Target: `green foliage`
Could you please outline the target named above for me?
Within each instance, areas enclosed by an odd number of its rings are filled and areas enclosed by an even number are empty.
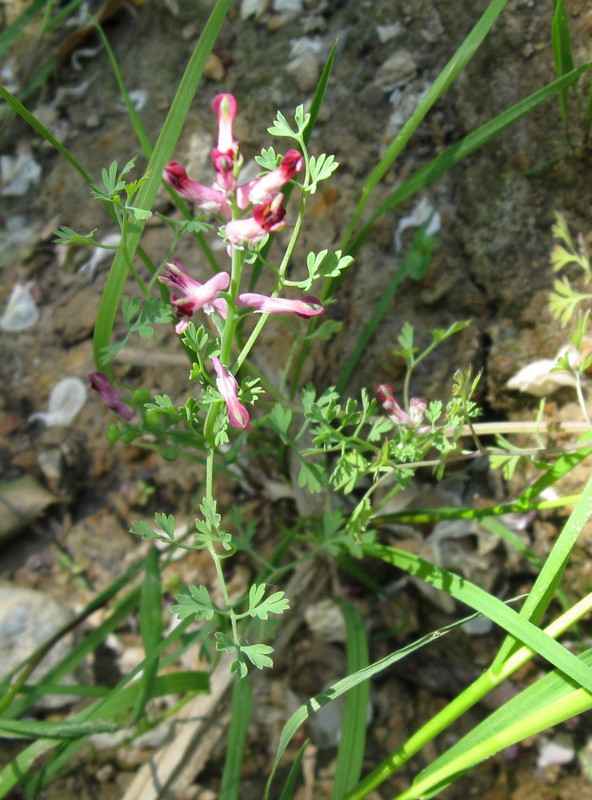
[[[551,261],[554,272],[559,272],[569,267],[576,267],[583,273],[584,283],[589,284],[592,279],[592,273],[589,250],[584,239],[580,234],[576,245],[571,237],[565,216],[556,212],[556,221],[552,228],[552,234],[556,242],[551,251]],[[565,276],[554,282],[553,291],[550,296],[549,306],[552,314],[565,326],[569,323],[582,305],[591,301],[592,293],[583,293],[573,288],[570,277]]]
[[[121,308],[123,317],[127,330],[125,337],[119,343],[106,346],[101,353],[101,364],[105,365],[112,361],[126,345],[132,335],[136,334],[143,338],[152,338],[154,334],[154,325],[170,323],[173,319],[173,315],[170,305],[164,303],[160,298],[153,297],[143,302],[140,298],[129,299],[124,298]]]

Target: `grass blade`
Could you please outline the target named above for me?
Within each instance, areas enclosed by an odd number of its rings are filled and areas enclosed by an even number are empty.
[[[171,157],[199,83],[209,55],[214,45],[223,22],[232,4],[232,0],[218,0],[204,28],[185,71],[159,136],[147,168],[148,178],[139,191],[135,205],[142,210],[151,210],[160,184],[163,168]],[[130,220],[128,237],[117,252],[110,270],[98,310],[93,343],[95,362],[99,368],[105,370],[101,357],[103,348],[110,344],[115,320],[128,270],[127,263],[131,263],[139,243],[144,227],[145,221]]]
[[[569,28],[563,0],[555,0],[555,6],[551,29],[551,39],[557,77],[561,77],[574,69],[574,65]],[[561,114],[566,135],[568,135],[568,98],[567,89],[563,88],[559,93]]]
[[[240,680],[236,680],[233,687],[230,728],[228,734],[226,756],[220,792],[220,800],[239,800],[241,772],[245,744],[251,716],[252,698],[251,684],[248,676]]]
[[[509,746],[592,708],[592,697],[588,691],[574,688],[573,684],[560,672],[555,671],[542,678],[496,711],[437,759],[425,770],[419,774],[411,788],[400,795],[397,800],[412,800],[420,797],[425,798],[433,796],[434,791],[441,791],[469,768]],[[589,671],[592,666],[592,650],[588,650],[578,658]]]
[[[367,681],[388,667],[415,651],[427,645],[456,628],[464,624],[476,615],[472,615],[431,633],[370,665],[342,679],[307,701],[294,712],[285,724],[280,735],[278,749],[271,773],[267,782],[263,800],[269,800],[271,788],[276,771],[288,745],[302,724],[319,709],[351,690],[363,682]]]
[[[2,720],[0,724],[0,731],[5,738],[26,739],[41,737],[59,740],[77,738],[98,733],[114,733],[119,727],[113,723],[100,721],[82,722],[60,722],[56,723],[48,722]]]
[[[376,187],[388,171],[407,144],[431,108],[455,81],[472,58],[507,3],[507,0],[493,0],[472,30],[435,80],[413,113],[388,148],[384,156],[370,174],[363,187],[361,197],[343,237],[341,248],[344,252],[351,252],[348,245],[359,223],[368,201]]]
[[[30,127],[50,144],[80,174],[89,187],[93,184],[90,176],[84,168],[63,144],[56,139],[53,135],[15,96],[4,87],[0,85],[0,96]]]
[[[280,796],[279,800],[292,800],[294,796],[296,787],[296,783],[301,766],[304,754],[309,742],[307,739],[301,746],[295,759],[292,765]]]
[[[147,656],[156,649],[162,638],[162,590],[159,565],[159,555],[157,550],[153,545],[148,554],[146,562],[146,568],[142,585],[139,616],[140,630],[145,655]],[[157,657],[143,672],[139,684],[137,702],[132,717],[134,723],[143,715],[146,705],[151,695],[151,690],[159,668],[159,661]]]
[[[592,479],[590,479],[540,572],[520,612],[522,617],[536,624],[541,620],[555,592],[573,548],[584,526],[592,513]],[[493,665],[494,670],[502,664],[519,644],[511,636],[503,644]]]
[[[21,35],[26,27],[30,24],[37,15],[47,4],[47,0],[35,0],[12,22],[10,26],[0,33],[0,61],[6,56],[10,48]]]
[[[341,800],[347,791],[354,787],[359,782],[364,757],[369,699],[369,682],[365,681],[354,687],[346,696],[345,711],[338,750],[332,796],[333,800]],[[347,660],[347,675],[354,674],[368,666],[368,646],[363,619],[357,610],[351,603],[340,599],[339,604],[343,613],[346,626]]]
[[[587,63],[549,84],[495,117],[416,171],[411,177],[395,190],[369,219],[348,247],[347,253],[355,255],[369,234],[374,224],[379,218],[453,168],[486,144],[505,129],[565,88],[575,82],[581,75],[592,67],[592,61]]]
[[[522,643],[535,651],[554,666],[563,671],[579,684],[592,692],[592,675],[573,654],[503,602],[469,581],[426,561],[411,553],[384,545],[363,543],[362,547],[366,555],[379,559],[415,576],[486,616]],[[588,514],[592,510],[588,498]]]

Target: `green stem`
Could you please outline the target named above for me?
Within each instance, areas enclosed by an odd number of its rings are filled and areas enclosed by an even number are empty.
[[[217,552],[213,543],[209,542],[207,545],[207,549],[213,561],[217,576],[226,611],[230,619],[233,636],[233,640],[238,647],[239,640],[236,614],[233,609],[222,566],[222,560]],[[214,465],[215,453],[213,447],[209,448],[207,458],[206,465],[205,498],[214,503],[213,486]]]
[[[226,318],[222,335],[220,360],[224,367],[229,367],[232,349],[235,337],[236,330],[239,319],[236,307],[236,299],[239,293],[242,274],[243,262],[243,251],[233,245],[232,252],[231,281],[228,293],[229,299],[227,306]]]
[[[278,275],[275,287],[271,294],[271,297],[277,297],[284,286],[285,274],[293,251],[302,225],[305,205],[305,197],[303,193],[301,201],[299,213],[293,229],[291,237],[277,272]],[[238,371],[248,356],[258,338],[270,315],[263,313],[259,318],[247,341],[244,345],[236,360],[234,372]]]

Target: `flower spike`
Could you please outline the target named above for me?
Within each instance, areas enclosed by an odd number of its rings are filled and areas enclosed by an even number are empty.
[[[245,429],[250,430],[250,418],[247,409],[242,405],[238,399],[238,384],[235,378],[230,371],[223,367],[218,357],[213,356],[212,361],[216,375],[216,386],[227,406],[228,414],[230,425],[238,429]]]

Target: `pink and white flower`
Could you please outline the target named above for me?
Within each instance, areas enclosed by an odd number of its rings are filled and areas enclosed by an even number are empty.
[[[313,317],[324,312],[324,308],[319,299],[313,296],[306,296],[300,299],[291,299],[279,297],[270,297],[265,295],[254,293],[244,293],[237,296],[237,307],[252,308],[258,313],[274,314],[287,313],[292,313],[305,318]]]
[[[225,225],[226,238],[234,245],[241,246],[248,244],[256,244],[268,234],[276,231],[288,225],[284,220],[285,210],[283,206],[284,198],[282,194],[276,193],[273,198],[265,203],[255,206],[252,217],[232,220]]]
[[[419,427],[424,419],[427,404],[419,398],[412,398],[410,402],[410,408],[409,413],[405,412],[397,402],[394,395],[391,385],[383,384],[378,387],[377,395],[389,417],[396,424],[405,426],[416,429],[421,433],[429,431],[429,427]]]
[[[160,281],[168,285],[174,290],[178,290],[181,294],[173,293],[170,298],[176,314],[180,319],[176,326],[176,331],[179,335],[187,328],[189,320],[197,310],[202,310],[209,315],[215,310],[224,318],[226,313],[226,301],[218,297],[218,293],[227,289],[230,284],[230,275],[226,272],[219,272],[203,284],[191,278],[184,267],[175,260],[166,264],[164,275],[159,277]]]
[[[240,402],[238,398],[238,384],[231,372],[222,365],[219,358],[214,356],[212,361],[216,375],[216,385],[227,407],[230,425],[238,429],[245,429],[250,430],[250,419],[248,411]]]
[[[175,162],[169,162],[163,172],[163,179],[181,195],[187,199],[196,203],[200,208],[212,212],[219,213],[227,219],[231,218],[232,210],[225,192],[218,186],[209,187],[190,180],[184,167]]]
[[[283,157],[279,166],[261,177],[238,187],[237,192],[237,204],[239,208],[244,209],[250,204],[258,205],[270,200],[278,190],[294,177],[304,164],[304,159],[298,150],[290,149]]]

